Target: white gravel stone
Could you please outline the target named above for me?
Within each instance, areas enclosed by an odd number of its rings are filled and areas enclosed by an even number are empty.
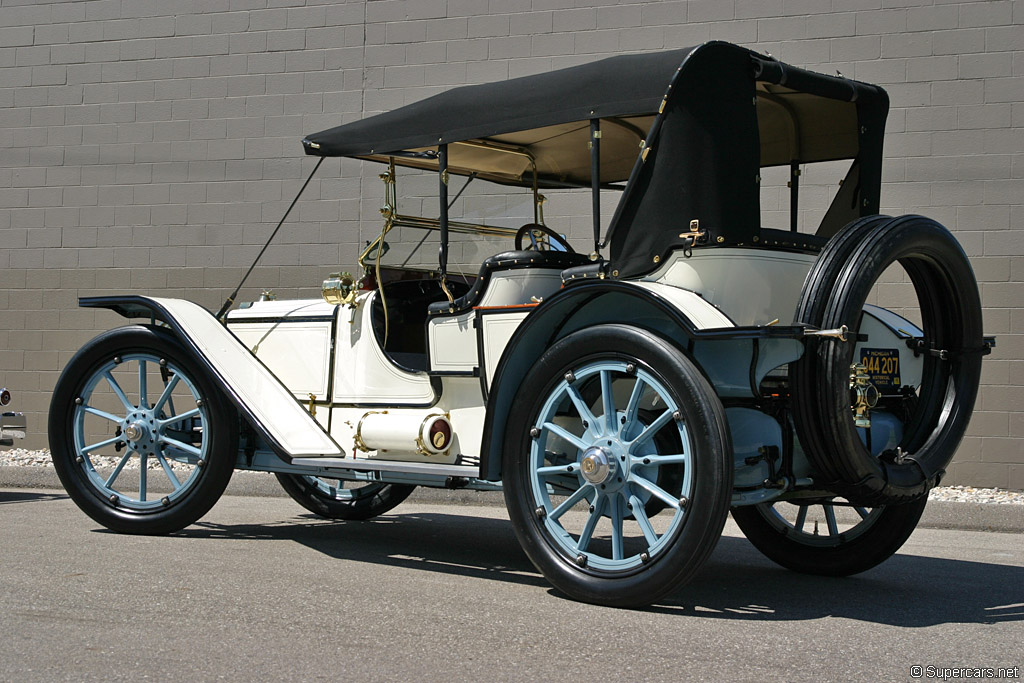
[[[53,466],[49,450],[38,450],[12,449],[5,451],[0,451],[0,466],[49,467]],[[122,458],[114,456],[92,456],[93,467],[101,468],[115,468]],[[190,471],[193,466],[168,460],[173,471]],[[124,469],[138,469],[140,460],[134,457],[129,459]],[[149,458],[146,469],[161,469],[162,467],[156,458]]]
[[[929,500],[978,503],[987,504],[1005,504],[1024,505],[1024,492],[992,488],[980,488],[969,486],[948,486],[934,488],[929,495]],[[45,467],[52,467],[50,452],[46,450],[31,450],[15,448],[0,452],[0,466]],[[100,456],[95,459],[94,465],[112,467],[117,465],[119,458]],[[138,458],[132,458],[125,467],[138,469]],[[148,467],[152,469],[161,467],[154,458],[149,461]],[[189,469],[189,466],[172,462],[172,469]]]

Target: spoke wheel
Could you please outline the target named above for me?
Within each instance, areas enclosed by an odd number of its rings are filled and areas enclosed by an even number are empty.
[[[88,515],[108,528],[129,533],[168,533],[193,523],[210,509],[226,486],[233,469],[238,436],[233,412],[172,336],[160,330],[143,327],[127,327],[105,333],[82,348],[70,362],[56,385],[50,412],[49,437],[55,468],[69,494]]]
[[[303,507],[316,515],[329,519],[352,520],[366,520],[388,512],[406,499],[414,490],[416,486],[379,482],[362,483],[305,475],[298,475],[277,473],[276,477],[288,495]]]
[[[784,567],[804,573],[833,576],[851,575],[870,569],[888,558],[898,550],[914,531],[928,500],[924,498],[905,504],[869,508],[851,504],[844,499],[833,498],[809,503],[774,502],[733,509],[732,514],[739,527],[754,546],[770,559]]]
[[[818,476],[817,483],[851,500],[876,506],[905,503],[926,496],[929,489],[938,483],[966,431],[978,391],[983,351],[982,316],[977,284],[968,259],[955,237],[937,222],[918,216],[895,217],[867,217],[847,225],[829,241],[806,277],[794,320],[826,330],[846,325],[850,336],[859,334],[865,301],[888,267],[898,262],[912,283],[917,303],[910,299],[905,307],[919,311],[924,337],[918,341],[925,352],[922,375],[913,413],[904,424],[900,444],[876,457],[862,444],[850,410],[850,370],[856,345],[835,339],[808,339],[804,355],[791,366],[793,420],[799,440]]]
[[[731,490],[730,450],[722,405],[704,378],[684,355],[663,340],[627,326],[604,325],[577,332],[556,343],[526,376],[510,419],[503,469],[506,501],[519,540],[535,565],[558,588],[577,600],[626,607],[652,602],[690,578],[708,556],[720,535]]]

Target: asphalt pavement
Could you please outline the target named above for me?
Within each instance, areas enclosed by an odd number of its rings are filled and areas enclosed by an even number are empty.
[[[990,504],[940,501],[930,501],[919,525],[928,528],[937,528],[1024,533],[1024,505]],[[464,505],[505,506],[501,492],[482,492],[467,490],[450,490],[418,487],[409,500],[413,502]],[[61,485],[53,467],[0,466],[0,487],[51,489],[60,489]],[[227,495],[282,497],[287,496],[272,474],[261,472],[235,471],[227,489]]]
[[[96,680],[540,680],[931,680],[950,667],[1024,667],[1024,548],[1020,534],[919,528],[896,557],[857,577],[833,580],[783,571],[762,557],[730,522],[716,550],[696,579],[661,603],[645,610],[617,610],[572,602],[549,587],[520,550],[501,506],[410,501],[369,523],[318,520],[284,497],[226,495],[201,522],[169,537],[140,537],[110,533],[89,520],[58,489],[0,488],[0,618],[4,642],[0,649],[0,679],[13,681]]]

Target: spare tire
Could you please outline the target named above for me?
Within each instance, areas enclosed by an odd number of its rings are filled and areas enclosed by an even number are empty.
[[[830,240],[807,276],[795,316],[796,322],[823,329],[848,326],[848,342],[833,338],[808,337],[804,356],[792,365],[791,384],[794,423],[802,446],[824,487],[863,505],[901,504],[921,497],[941,478],[965,432],[977,395],[984,344],[980,300],[974,274],[962,247],[948,230],[931,219],[913,215],[894,218],[876,216],[861,219],[846,226]],[[863,308],[871,289],[886,268],[897,261],[913,282],[920,309],[924,339],[918,341],[925,355],[916,409],[906,423],[899,447],[875,457],[863,446],[852,418],[848,379]]]

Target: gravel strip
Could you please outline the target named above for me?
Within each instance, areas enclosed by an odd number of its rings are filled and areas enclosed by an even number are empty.
[[[933,488],[929,495],[929,500],[939,501],[1005,505],[1024,505],[1024,492],[992,488],[980,488],[968,486],[950,486]],[[35,467],[52,467],[49,450],[29,450],[16,448],[0,452],[0,466]],[[119,458],[100,456],[94,464],[113,468],[118,464]],[[138,469],[138,459],[132,457],[126,467]],[[154,458],[149,461],[148,468],[155,469],[161,467]],[[188,466],[172,462],[173,469],[189,469]]]
[[[0,466],[52,467],[50,452],[46,450],[36,450],[15,449],[0,452]],[[107,468],[114,469],[119,463],[122,457],[112,456],[92,456],[93,465],[100,469]],[[193,466],[168,460],[172,470],[179,471],[190,471]],[[127,470],[138,470],[140,461],[138,458],[130,458],[123,468]],[[147,470],[162,469],[162,465],[154,458],[148,458]]]

